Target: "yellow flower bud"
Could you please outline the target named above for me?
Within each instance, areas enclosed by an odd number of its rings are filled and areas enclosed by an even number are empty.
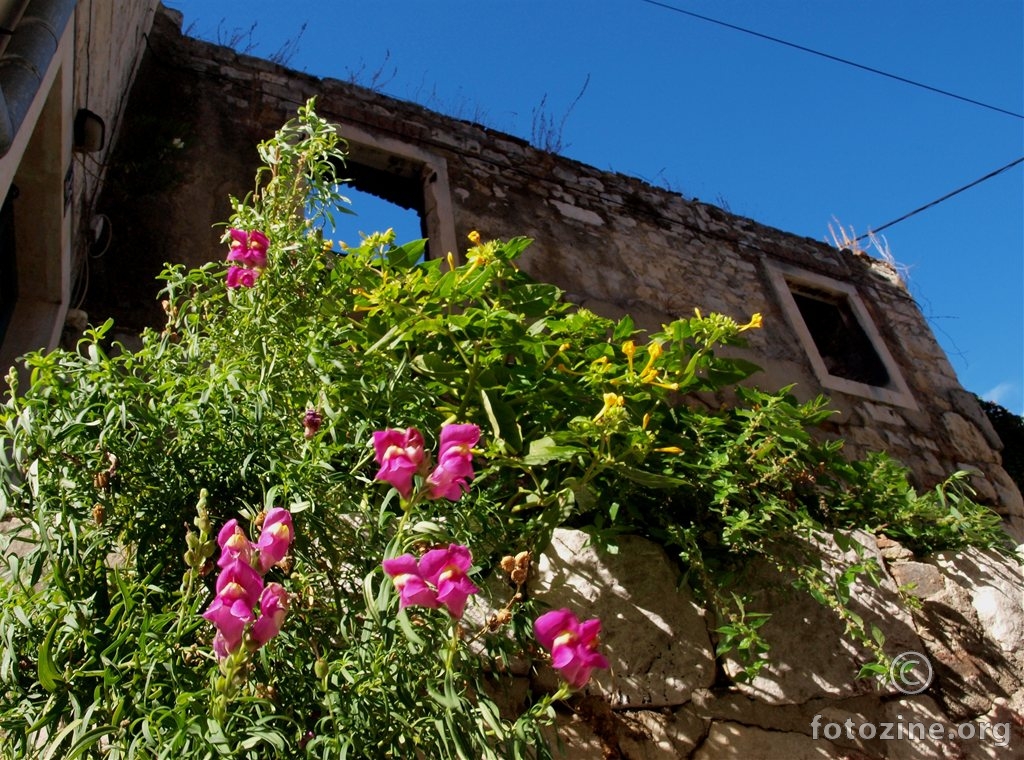
[[[750,329],[758,329],[762,327],[763,321],[761,313],[754,313],[748,323],[739,327],[740,332]]]
[[[479,231],[474,230],[469,233],[467,237],[473,244],[478,246],[481,245],[482,240]]]
[[[624,407],[625,399],[620,395],[613,393],[603,393],[604,404],[602,408],[594,418],[595,421],[598,421],[614,410]]]

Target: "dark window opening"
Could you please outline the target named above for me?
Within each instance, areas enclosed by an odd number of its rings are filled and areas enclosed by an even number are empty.
[[[792,296],[827,370],[831,375],[877,387],[887,387],[890,382],[890,376],[867,334],[864,330],[845,296],[800,286],[791,286]]]
[[[14,201],[18,195],[17,187],[12,185],[0,210],[0,343],[2,343],[17,301],[18,293],[14,208]]]
[[[339,170],[339,175],[347,180],[339,188],[340,193],[351,200],[351,205],[344,206],[355,214],[337,213],[333,215],[333,229],[324,228],[324,237],[335,240],[343,240],[350,244],[357,244],[359,232],[368,234],[393,228],[396,234],[396,245],[420,238],[428,238],[425,209],[425,200],[421,166],[385,155],[369,154],[370,164],[350,159]],[[430,256],[429,241],[426,256]]]

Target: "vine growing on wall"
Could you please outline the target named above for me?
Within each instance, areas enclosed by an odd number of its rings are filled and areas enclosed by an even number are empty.
[[[813,430],[830,415],[824,398],[800,404],[790,394],[753,388],[754,364],[721,354],[762,323],[699,313],[642,336],[629,318],[612,321],[566,303],[557,287],[532,281],[515,264],[530,241],[471,238],[464,266],[448,258],[423,261],[423,240],[396,245],[390,233],[376,233],[338,255],[321,230],[337,203],[343,143],[310,104],[258,150],[263,164],[251,195],[237,201],[224,237],[226,262],[163,272],[165,326],[145,333],[136,353],[108,346],[109,322],[86,332],[77,349],[25,357],[31,380],[22,388],[14,371],[0,415],[0,512],[8,524],[0,589],[0,728],[6,757],[208,758],[339,757],[521,758],[550,756],[545,730],[559,701],[568,699],[607,663],[598,640],[601,622],[523,594],[531,563],[559,525],[581,528],[605,545],[624,532],[644,534],[667,547],[719,619],[719,650],[746,653],[750,672],[771,664],[770,650],[758,631],[768,611],[755,609],[736,580],[753,559],[767,560],[844,620],[848,636],[866,649],[865,674],[885,668],[884,641],[849,609],[849,586],[874,568],[864,557],[833,573],[808,546],[830,534],[853,549],[852,528],[883,531],[918,550],[1001,544],[998,517],[971,501],[960,475],[921,495],[908,486],[906,470],[882,454],[847,463],[840,442],[818,440]],[[500,706],[502,674],[523,653],[562,676],[556,691],[531,693],[519,710]],[[492,614],[481,630],[470,630],[463,612],[488,594]],[[710,410],[691,393],[733,390],[736,404]]]

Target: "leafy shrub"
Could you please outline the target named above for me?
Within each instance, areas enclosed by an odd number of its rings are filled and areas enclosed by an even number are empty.
[[[0,594],[0,721],[7,757],[211,758],[216,757],[548,757],[541,730],[570,689],[531,697],[521,716],[500,710],[492,697],[512,654],[537,651],[530,621],[545,605],[518,597],[529,561],[560,525],[580,526],[608,545],[623,531],[642,533],[671,548],[722,622],[722,647],[747,651],[753,669],[766,662],[758,628],[763,621],[732,582],[750,558],[763,557],[795,573],[799,585],[846,619],[850,636],[885,655],[845,606],[851,580],[871,563],[857,563],[833,582],[815,556],[794,554],[790,538],[863,527],[892,533],[922,549],[1000,542],[998,519],[968,499],[958,478],[920,496],[907,485],[905,470],[882,455],[847,464],[839,442],[815,440],[813,429],[830,414],[823,398],[807,403],[742,385],[757,367],[715,352],[761,324],[697,313],[641,340],[631,320],[611,321],[565,303],[556,287],[532,281],[514,266],[529,240],[483,241],[474,234],[466,264],[423,259],[424,241],[396,246],[387,232],[338,253],[320,230],[338,206],[342,143],[310,105],[259,150],[264,164],[251,197],[234,203],[227,280],[223,264],[164,271],[164,330],[146,332],[136,353],[108,344],[109,323],[88,331],[76,350],[29,354],[30,384],[21,389],[14,372],[0,416],[3,461],[0,512],[10,522]],[[227,658],[214,654],[211,601],[224,596],[210,569],[227,538],[213,536],[232,519],[247,536],[280,507],[294,519],[294,543],[283,565],[259,569],[286,590],[291,607],[278,634],[260,647],[231,641]],[[447,546],[464,595],[490,575],[512,573],[508,602],[481,632],[464,631],[457,602],[441,605],[441,579],[415,558]],[[600,663],[593,623],[561,610],[537,626],[548,647],[576,636],[563,673],[576,686]],[[409,481],[382,464],[392,446],[437,450],[439,432],[450,422],[480,428],[480,443],[463,442],[444,486],[427,475],[433,463],[407,451]],[[729,387],[737,403],[709,410],[691,394]],[[408,588],[409,574],[428,585],[421,596]]]

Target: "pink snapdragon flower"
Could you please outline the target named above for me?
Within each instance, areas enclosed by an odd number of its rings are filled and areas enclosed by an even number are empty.
[[[399,591],[400,599],[400,610],[410,605],[437,608],[439,604],[436,590],[428,586],[420,572],[416,558],[408,553],[401,556],[383,561],[382,565],[386,574],[392,577],[395,588]]]
[[[468,596],[478,592],[479,588],[474,585],[466,575],[472,564],[472,557],[468,547],[451,543],[447,548],[428,551],[419,561],[419,569],[423,578],[437,589],[437,601],[446,608],[453,617],[459,620],[462,616]]]
[[[255,230],[247,233],[242,230],[233,228],[229,229],[230,247],[227,260],[232,265],[228,268],[226,283],[228,288],[235,289],[241,287],[250,288],[254,286],[262,271],[267,265],[267,252],[269,245],[269,240],[263,232]]]
[[[221,553],[216,565],[223,568],[235,560],[240,559],[251,566],[253,546],[248,539],[245,532],[238,523],[237,519],[230,519],[222,528],[218,534],[218,543]]]
[[[260,270],[234,266],[228,268],[226,283],[228,288],[235,289],[241,287],[249,288],[253,287],[260,274]]]
[[[412,490],[413,476],[419,472],[424,463],[425,454],[422,434],[415,427],[404,430],[388,429],[372,433],[376,461],[381,466],[374,479],[390,483],[398,491],[403,499],[408,499]]]
[[[249,648],[259,648],[279,633],[288,609],[288,596],[284,587],[277,583],[264,584],[263,575],[286,556],[294,536],[293,522],[289,510],[273,507],[265,516],[259,540],[253,545],[235,519],[229,520],[219,531],[217,540],[222,552],[217,564],[222,568],[215,585],[215,596],[202,616],[216,627],[213,648],[218,657],[223,659],[241,647],[249,630]],[[259,615],[254,611],[258,605]]]
[[[229,653],[236,650],[241,643],[245,628],[254,618],[253,609],[263,591],[263,579],[247,562],[237,558],[225,565],[216,582],[216,595],[207,610],[203,613],[203,617],[213,623],[217,630],[215,641],[215,649],[222,649]]]
[[[442,428],[440,437],[438,463],[427,479],[428,495],[431,499],[445,498],[456,502],[468,488],[467,480],[473,476],[471,448],[478,443],[480,436],[479,426],[472,424],[449,424]]]
[[[408,554],[389,560],[385,560],[382,564],[386,573],[391,576],[400,595],[400,609],[413,605],[431,608],[444,607],[452,617],[458,619],[462,617],[468,597],[480,591],[465,574],[472,565],[471,553],[467,547],[451,543],[447,548],[432,549],[418,559]]]
[[[281,561],[287,554],[294,535],[292,516],[288,510],[278,507],[273,507],[265,516],[260,536],[255,545],[259,553],[259,571],[265,573],[272,567]]]
[[[284,587],[277,583],[270,583],[265,588],[260,599],[260,615],[253,625],[251,632],[251,637],[255,648],[261,647],[280,632],[282,626],[288,610],[288,595]]]
[[[538,641],[552,654],[552,665],[558,670],[569,685],[578,689],[587,683],[594,668],[609,668],[609,662],[602,654],[596,651],[601,624],[596,618],[581,622],[569,609],[563,608],[545,613],[534,621],[534,631]]]
[[[322,423],[322,416],[315,408],[310,408],[306,410],[303,421],[304,429],[304,436],[307,440],[313,438],[319,430]]]
[[[229,231],[230,239],[230,249],[226,260],[236,262],[245,267],[259,269],[265,268],[267,264],[267,252],[269,245],[269,240],[263,232],[259,231],[246,232],[232,227]]]

